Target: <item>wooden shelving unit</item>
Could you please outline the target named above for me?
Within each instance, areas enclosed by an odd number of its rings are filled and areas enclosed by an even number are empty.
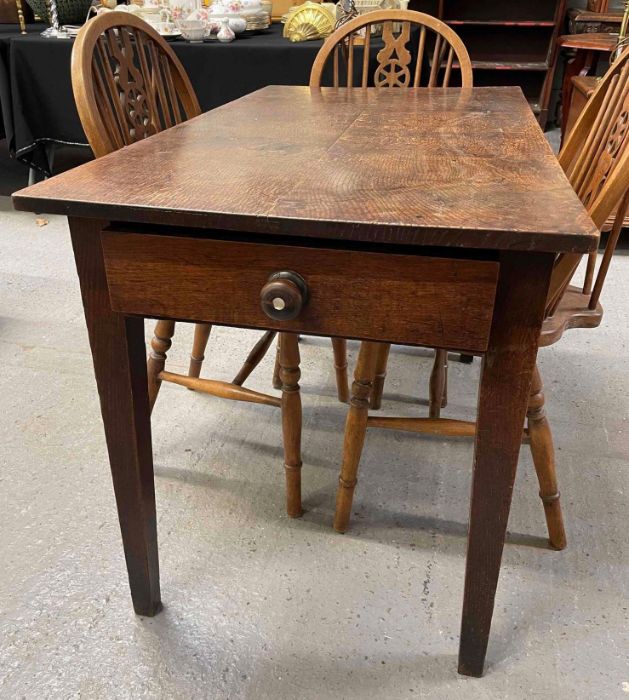
[[[469,51],[474,71],[474,81],[476,85],[517,85],[521,87],[541,125],[545,127],[548,116],[548,108],[557,56],[556,38],[562,31],[566,7],[565,0],[451,0],[411,0],[410,8],[428,13],[440,18],[452,27],[461,37]]]

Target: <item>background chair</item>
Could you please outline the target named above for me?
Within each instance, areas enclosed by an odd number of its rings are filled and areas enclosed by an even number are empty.
[[[454,72],[460,73],[460,84],[464,87],[472,87],[473,83],[471,63],[468,52],[458,35],[442,21],[423,13],[405,10],[378,10],[359,16],[337,28],[326,40],[315,58],[310,77],[310,88],[321,87],[328,60],[332,57],[332,87],[339,87],[344,74],[346,87],[377,87],[445,87],[449,85]],[[378,52],[374,66],[371,59],[370,48],[372,37],[372,28],[381,27],[384,47]],[[356,46],[362,47],[361,57],[356,58]]]
[[[314,60],[309,83],[311,88],[320,88],[329,68],[329,61],[332,57],[332,87],[339,87],[343,77],[346,87],[353,87],[355,82],[361,87],[448,87],[454,71],[459,73],[457,83],[466,88],[474,86],[470,57],[462,41],[452,29],[439,19],[420,12],[401,10],[378,10],[355,18],[337,28],[324,43]],[[372,408],[379,409],[390,347],[382,344],[378,354]],[[377,54],[375,62],[371,60],[370,49],[373,27],[382,28],[383,47]],[[335,363],[343,368],[348,364],[343,358],[346,353],[344,346],[335,347]],[[361,56],[355,57],[357,45],[361,50]]]
[[[79,32],[72,53],[72,83],[79,116],[96,158],[134,143],[200,114],[199,104],[190,82],[179,60],[163,38],[146,22],[127,13],[111,12],[92,19]],[[301,514],[300,478],[301,404],[299,392],[299,353],[297,335],[281,333],[280,372],[282,399],[246,389],[241,385],[269,348],[275,333],[267,332],[255,346],[234,381],[230,383],[198,378],[211,328],[210,324],[197,324],[188,377],[164,371],[166,357],[175,329],[175,321],[159,320],[156,325],[148,362],[149,398],[152,409],[162,381],[169,381],[219,397],[282,407],[288,515],[294,517]],[[132,181],[120,185],[132,187]]]
[[[575,124],[559,157],[559,161],[594,222],[600,230],[611,213],[618,207],[615,224],[606,246],[598,274],[594,280],[596,253],[589,255],[584,286],[580,288],[569,286],[581,259],[581,255],[567,254],[558,256],[553,270],[540,342],[541,347],[553,344],[570,328],[590,328],[600,325],[603,312],[599,300],[605,279],[624,219],[629,200],[629,49],[612,66]],[[475,436],[475,423],[438,417],[446,381],[445,349],[440,349],[436,356],[431,385],[429,418],[369,416],[366,402],[351,401],[346,428],[344,458],[340,476],[334,527],[341,532],[347,530],[360,456],[367,426],[450,436]],[[545,412],[542,380],[537,367],[533,377],[524,438],[530,445],[546,516],[550,543],[557,550],[567,546],[558,492],[552,436]],[[369,395],[378,372],[378,358],[386,354],[386,348],[376,343],[362,343],[351,397]]]

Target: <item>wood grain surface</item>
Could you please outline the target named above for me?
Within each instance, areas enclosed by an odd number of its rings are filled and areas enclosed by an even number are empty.
[[[414,345],[439,346],[477,352],[486,350],[490,331],[499,264],[495,261],[453,259],[303,246],[225,241],[200,238],[106,231],[101,235],[112,309],[120,313],[159,317],[167,316],[185,320],[331,336],[383,340]],[[280,320],[271,319],[263,310],[259,294],[270,275],[281,271],[295,271],[306,281],[308,300],[295,318]]]
[[[555,252],[589,252],[597,246],[598,233],[559,167],[519,88],[427,89],[386,90],[370,89],[318,89],[271,86],[102,158],[14,194],[16,209],[128,221],[377,242]]]
[[[111,310],[100,242],[101,221],[72,219],[69,223],[98,390],[113,483],[133,604],[136,614],[153,617],[161,608],[156,515],[150,417],[143,319],[126,317]]]

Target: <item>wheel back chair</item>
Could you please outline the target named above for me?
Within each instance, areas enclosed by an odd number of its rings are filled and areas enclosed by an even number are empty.
[[[91,19],[78,34],[72,53],[72,85],[80,119],[95,157],[99,158],[199,115],[201,110],[192,85],[180,61],[162,37],[144,21],[126,13],[112,12]],[[300,453],[301,407],[299,393],[299,362],[298,337],[293,334],[280,334],[274,386],[282,389],[282,398],[246,389],[242,385],[267,352],[276,333],[269,331],[257,342],[234,379],[226,382],[199,378],[211,327],[208,323],[196,323],[188,376],[165,371],[165,363],[175,330],[175,321],[159,320],[156,325],[148,360],[148,388],[151,411],[162,382],[167,381],[222,398],[282,407],[287,487],[287,509],[290,516],[301,515],[300,486]],[[340,400],[348,401],[347,367],[337,363],[337,384]],[[345,358],[345,340],[334,340],[335,358]],[[121,185],[133,186],[126,171],[120,178]]]
[[[473,87],[472,65],[467,49],[458,35],[444,22],[425,13],[403,10],[378,10],[357,17],[339,26],[327,39],[316,56],[311,72],[309,84],[311,88],[320,88],[328,74],[330,57],[332,61],[332,87],[340,87],[342,82],[348,87],[370,87],[449,87],[454,71],[458,74],[458,83],[465,88]],[[379,409],[390,346],[382,344],[378,356],[372,406]],[[382,27],[382,41],[384,45],[378,52],[374,63],[370,53],[373,27]],[[336,365],[347,366],[347,361],[336,354]],[[362,50],[362,54],[356,57],[356,46]],[[346,352],[342,346],[339,351]]]
[[[557,159],[597,227],[601,230],[609,216],[617,209],[616,216],[595,278],[597,253],[588,256],[583,287],[569,285],[583,256],[572,254],[558,255],[553,269],[539,347],[553,345],[569,328],[592,328],[600,325],[603,312],[599,299],[629,204],[629,48],[613,64],[577,121]],[[430,413],[428,418],[366,416],[368,409],[352,398],[346,428],[344,457],[339,484],[334,527],[342,533],[347,529],[360,456],[367,426],[449,436],[475,436],[475,423],[441,418],[440,411],[444,403],[447,380],[447,349],[437,349],[430,384]],[[529,443],[539,483],[551,546],[561,550],[567,545],[557,485],[553,441],[544,406],[543,384],[537,365],[533,376],[523,441]],[[375,392],[383,390],[377,381],[378,364],[388,352],[388,346],[366,342],[361,344],[352,395],[366,384]]]
[[[359,74],[360,80],[358,86],[365,88],[371,85],[378,87],[449,87],[454,68],[460,75],[460,84],[464,87],[471,87],[473,83],[471,62],[467,51],[461,39],[449,26],[436,18],[423,13],[405,10],[378,10],[356,17],[338,27],[328,38],[319,51],[313,64],[309,83],[311,88],[321,87],[328,60],[332,57],[332,87],[339,87],[344,76],[346,87],[355,87],[354,82]],[[374,65],[370,51],[372,32],[376,27],[382,27],[382,41],[384,45],[377,54]],[[363,49],[360,57],[355,55],[357,46]],[[409,50],[408,44],[416,44],[416,50]]]

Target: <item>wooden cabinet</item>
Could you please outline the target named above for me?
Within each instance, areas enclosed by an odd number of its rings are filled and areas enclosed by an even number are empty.
[[[587,7],[588,11],[595,12],[600,12],[604,13],[610,11],[622,11],[624,6],[624,0],[588,0]]]
[[[565,0],[523,0],[516,2],[503,0],[411,0],[410,8],[438,16],[448,24],[461,36],[471,56],[475,85],[482,86],[516,85],[521,87],[540,123],[544,127],[548,117],[548,108],[557,56],[556,39],[563,25],[565,14]]]

